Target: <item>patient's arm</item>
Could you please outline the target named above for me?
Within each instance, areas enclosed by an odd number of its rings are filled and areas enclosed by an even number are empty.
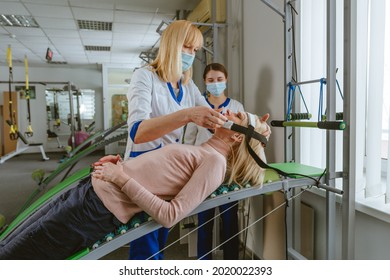
[[[105,162],[100,165],[96,165],[94,168],[94,172],[92,174],[93,177],[102,180],[113,183],[114,184],[119,187],[121,187],[126,184],[126,182],[131,178],[123,171],[123,167],[122,162],[118,162],[115,164],[111,162]]]
[[[119,160],[119,162],[122,161],[120,155],[108,155],[101,158],[96,162],[92,164],[93,167],[97,166],[101,166],[104,163],[110,162],[116,164]]]
[[[184,218],[208,197],[223,181],[226,170],[226,160],[220,155],[208,158],[197,168],[190,179],[176,196],[171,201],[166,201],[153,194],[146,188],[132,178],[122,187],[122,191],[135,203],[152,217],[156,221],[167,228],[172,226]]]

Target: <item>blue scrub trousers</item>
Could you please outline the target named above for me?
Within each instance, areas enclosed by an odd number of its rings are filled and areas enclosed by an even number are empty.
[[[215,209],[209,209],[198,214],[198,222],[199,226],[198,230],[197,247],[197,251],[198,259],[205,260],[211,260],[213,254],[209,253],[212,249],[212,241],[213,229],[215,213]],[[221,216],[222,221],[221,230],[221,237],[222,243],[229,239],[238,233],[238,217],[237,213],[238,209],[238,204],[235,202],[230,203],[219,206],[220,213],[224,212]],[[237,235],[229,241],[222,246],[225,261],[226,260],[237,260],[239,256],[239,240]],[[210,219],[214,220],[207,223]],[[225,212],[226,209],[230,209]]]
[[[130,241],[129,260],[145,260],[150,258],[152,260],[164,260],[164,252],[158,252],[165,247],[168,236],[169,229],[165,228],[161,228],[156,230],[137,239],[131,242]]]

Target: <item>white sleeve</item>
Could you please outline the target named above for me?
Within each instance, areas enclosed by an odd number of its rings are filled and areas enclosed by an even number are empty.
[[[135,122],[146,119],[149,119],[152,112],[151,101],[152,103],[153,79],[153,73],[147,69],[143,68],[136,70],[133,75],[131,79],[130,86],[127,94],[128,104],[128,124],[130,128]]]
[[[237,101],[238,105],[238,109],[237,112],[245,112],[245,110],[242,104],[243,103],[241,103]]]
[[[195,99],[195,105],[198,106],[205,106],[209,107],[209,105],[202,94],[201,93],[198,88],[193,81],[192,79],[190,82],[190,85],[193,90],[194,95]]]
[[[232,106],[230,107],[232,108],[227,107],[231,110],[236,113],[241,112],[245,112],[245,110],[242,104],[238,101],[234,99],[231,99]]]
[[[183,136],[183,144],[186,144],[195,145],[197,137],[198,130],[198,126],[194,123],[191,122],[186,125],[185,130]]]

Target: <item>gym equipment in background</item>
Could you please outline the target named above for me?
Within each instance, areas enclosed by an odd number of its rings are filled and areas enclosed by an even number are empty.
[[[7,123],[10,127],[9,134],[10,139],[13,140],[17,140],[18,136],[18,130],[16,120],[16,110],[13,105],[12,94],[13,73],[12,68],[12,54],[11,45],[9,45],[7,51],[7,60],[9,71],[9,79],[8,83],[9,87],[9,102],[8,100],[9,108],[9,119]]]
[[[1,157],[0,158],[0,164],[2,164],[9,159],[15,156],[20,154],[30,148],[37,147],[39,148],[42,155],[42,159],[45,160],[49,160],[49,158],[47,157],[43,147],[43,143],[29,143],[25,137],[18,131],[16,131],[17,137],[17,141],[18,139],[16,150],[9,153]],[[12,125],[11,121],[7,120],[6,119],[6,123],[10,126]]]
[[[28,68],[28,60],[26,55],[24,60],[25,64],[25,73],[26,77],[25,90],[25,98],[27,102],[27,118],[28,122],[27,129],[25,133],[26,137],[32,137],[33,135],[33,130],[31,124],[31,119],[30,100],[30,92],[29,87]]]

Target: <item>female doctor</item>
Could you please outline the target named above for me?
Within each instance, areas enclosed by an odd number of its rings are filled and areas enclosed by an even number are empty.
[[[127,96],[128,100],[128,123],[129,135],[124,159],[129,159],[171,143],[178,143],[182,137],[184,126],[188,123],[192,122],[203,127],[211,129],[222,126],[226,120],[225,116],[210,108],[197,87],[192,80],[192,65],[196,52],[203,46],[203,37],[201,31],[189,21],[183,20],[178,20],[173,22],[163,31],[157,56],[155,60],[147,66],[136,70],[133,74]],[[164,259],[161,251],[165,246],[169,230],[162,228],[130,243],[129,259],[146,259],[155,254],[154,259]]]

